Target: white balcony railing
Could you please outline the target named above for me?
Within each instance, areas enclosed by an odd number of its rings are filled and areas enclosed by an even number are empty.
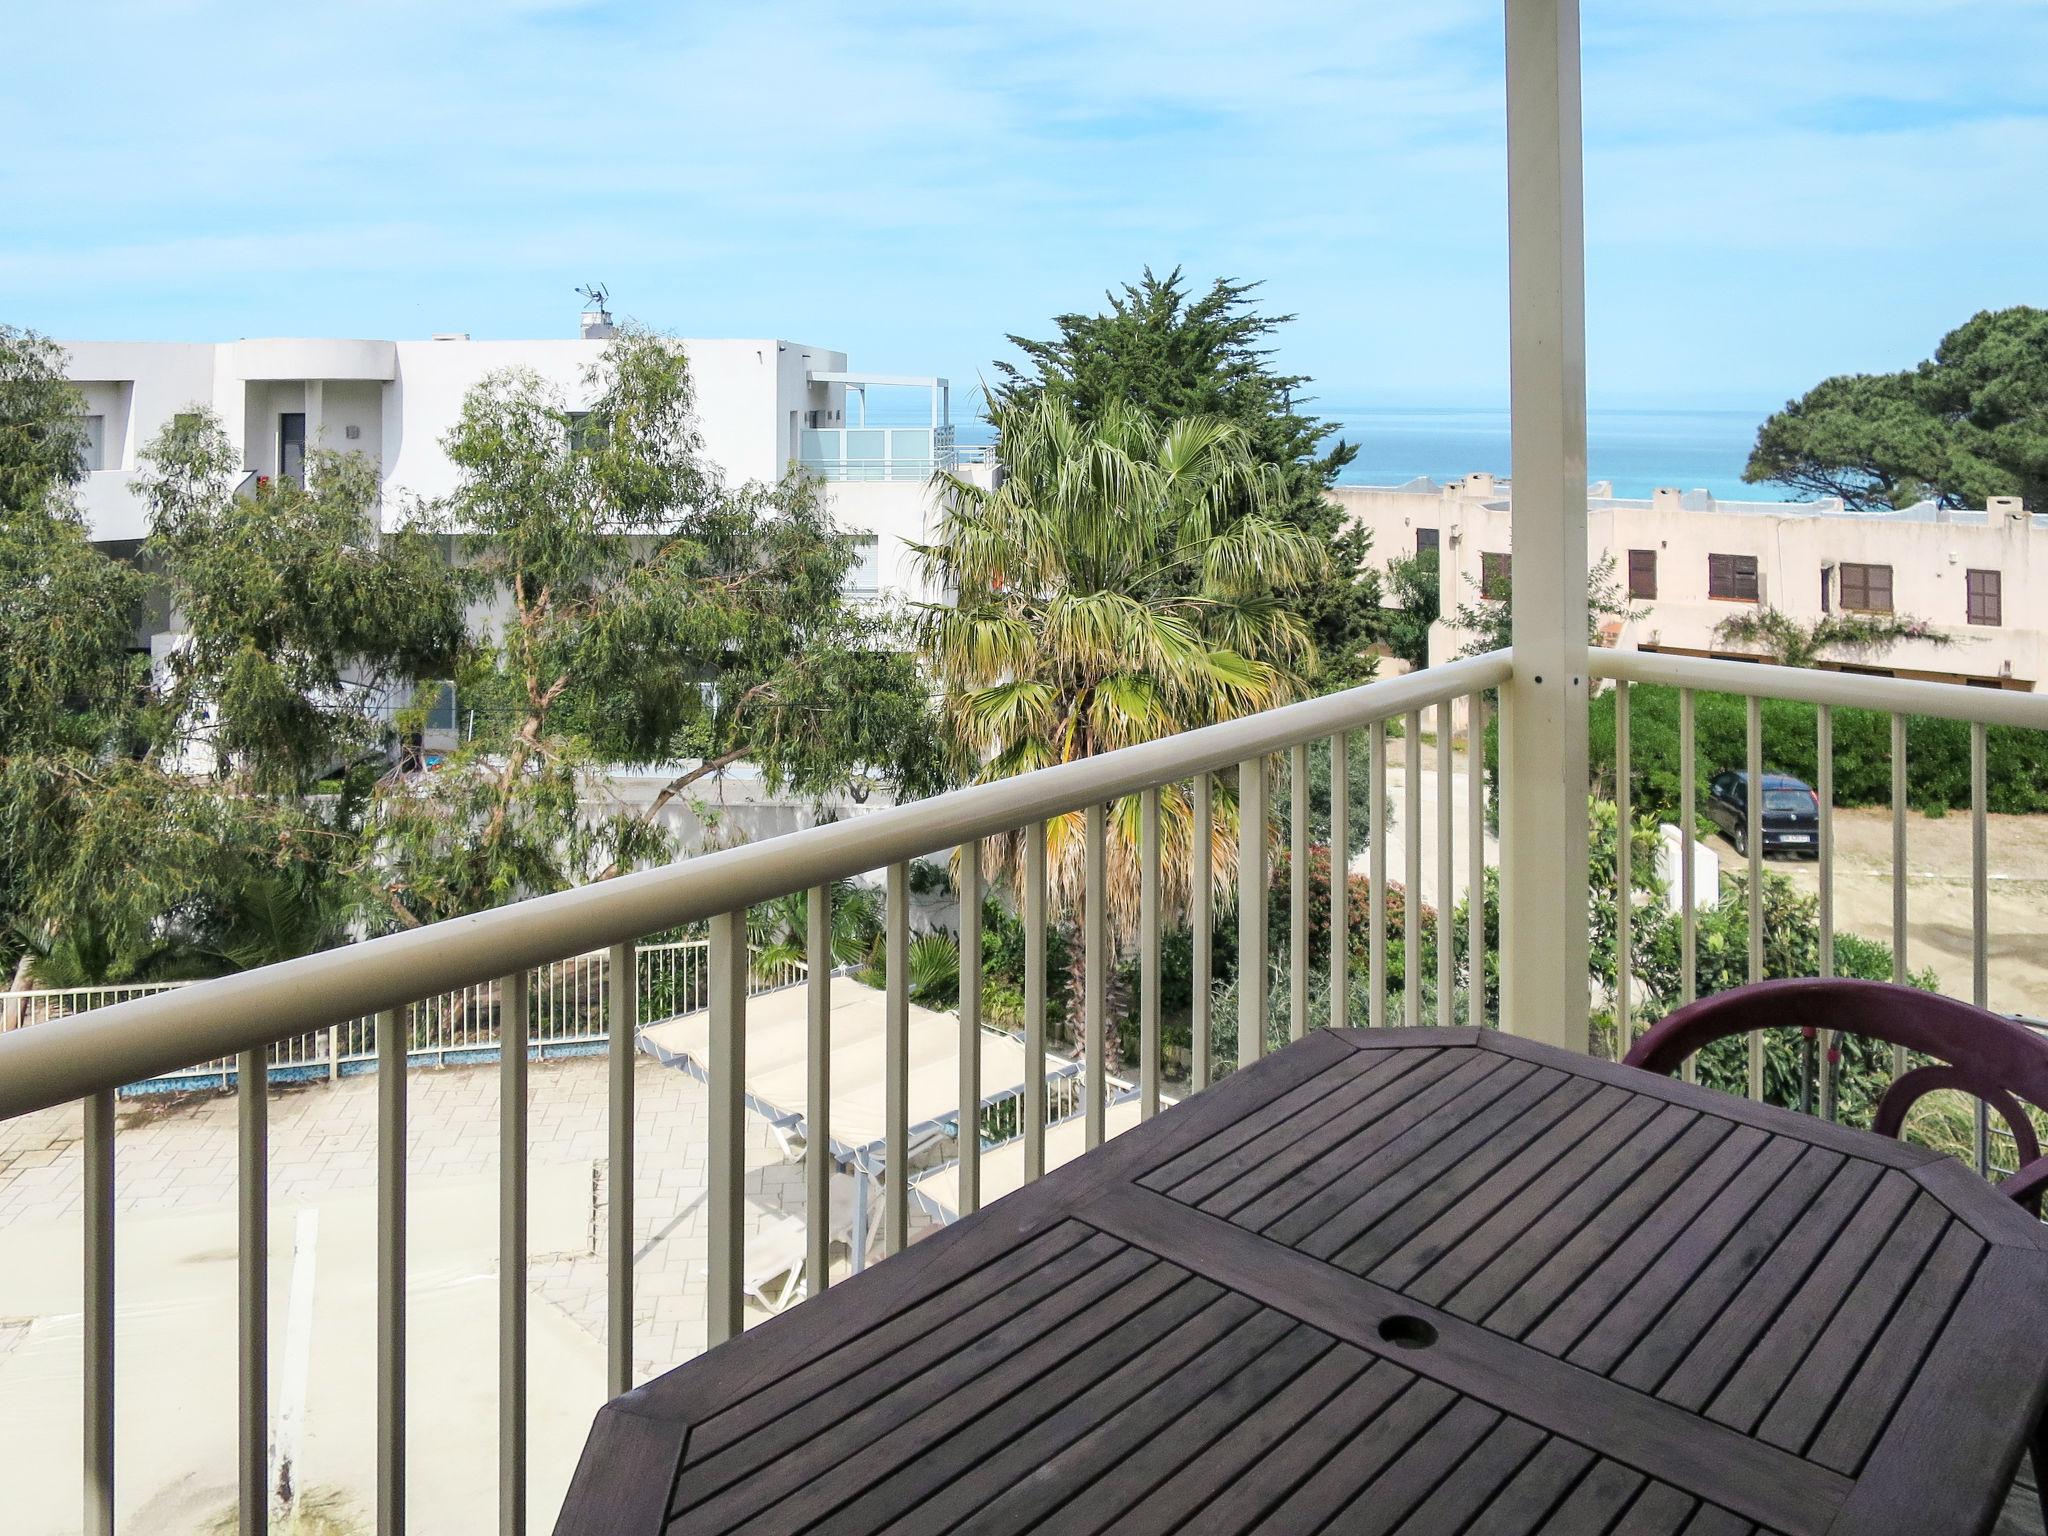
[[[608,1039],[609,951],[599,951],[534,967],[527,978],[530,1007],[529,1053],[537,1059],[603,1046]],[[496,1060],[504,989],[495,980],[419,999],[407,1005],[402,1022],[408,1065],[438,1067]],[[640,1025],[705,1009],[708,998],[708,940],[680,940],[636,946],[637,1020]],[[377,1064],[376,1015],[364,1015],[270,1044],[265,1050],[271,1082],[333,1079]],[[0,1035],[204,983],[181,980],[0,991]],[[144,1081],[121,1085],[124,1091],[177,1091],[234,1086],[235,1056],[186,1065]],[[772,959],[757,962],[749,975],[752,996],[802,981],[802,963]]]
[[[1241,837],[1235,849],[1241,1019],[1267,1019],[1272,983],[1286,977],[1285,1034],[1298,1038],[1311,1024],[1311,820],[1324,814],[1335,849],[1362,816],[1368,840],[1366,1017],[1350,1017],[1351,945],[1329,944],[1329,1023],[1372,1025],[1486,1019],[1488,961],[1499,949],[1482,900],[1468,902],[1464,935],[1438,930],[1432,989],[1420,963],[1405,964],[1398,990],[1386,987],[1390,939],[1419,940],[1450,912],[1454,890],[1486,890],[1486,784],[1479,751],[1490,694],[1516,681],[1511,653],[1498,652],[1201,730],[252,972],[37,1021],[0,1036],[0,1120],[83,1099],[85,1476],[89,1531],[112,1529],[116,1094],[126,1084],[232,1064],[239,1114],[240,1433],[244,1529],[264,1525],[269,1381],[266,1054],[367,1018],[377,1075],[379,1529],[402,1531],[406,1461],[407,1056],[419,1039],[421,999],[488,997],[489,1008],[456,1010],[489,1026],[500,1077],[500,1497],[523,1514],[526,1435],[526,1071],[531,1048],[553,1039],[603,1040],[607,1060],[609,1195],[603,1236],[607,1381],[613,1395],[634,1386],[634,1040],[654,984],[708,1010],[708,1339],[716,1344],[743,1326],[749,969],[748,908],[809,891],[804,1143],[831,1146],[832,990],[830,891],[836,880],[885,871],[886,1017],[878,1057],[886,1110],[883,1247],[892,1254],[909,1242],[911,860],[955,856],[961,911],[979,912],[988,840],[1019,838],[1026,983],[1021,1033],[1027,1063],[1047,1052],[1047,823],[1078,815],[1085,849],[1084,981],[1078,1073],[1025,1075],[1017,1114],[1025,1179],[1045,1171],[1052,1091],[1076,1097],[1087,1146],[1100,1142],[1116,1082],[1105,1069],[1108,806],[1138,797],[1140,994],[1136,1086],[1140,1117],[1162,1107],[1161,979],[1163,911],[1184,896],[1191,926],[1194,1006],[1187,1091],[1262,1054],[1265,1030],[1241,1028],[1234,1059],[1217,1061],[1210,1016],[1215,901],[1234,881],[1199,859],[1184,893],[1162,890],[1162,795],[1186,793],[1194,848],[1216,852],[1215,776],[1235,775],[1244,826],[1269,828],[1268,759],[1287,756],[1289,884],[1284,935],[1267,933],[1271,837]],[[1980,1002],[1987,994],[1985,731],[1992,724],[2048,728],[2048,697],[1632,653],[1594,652],[1592,673],[1618,685],[1617,778],[1627,814],[1630,688],[1668,683],[1686,700],[1682,795],[1696,790],[1690,701],[1710,690],[1751,698],[1749,768],[1764,762],[1758,699],[1794,697],[1820,705],[1821,805],[1830,805],[1830,711],[1841,706],[1961,719],[1973,725],[1973,987]],[[981,928],[969,920],[960,930],[959,1103],[982,1098]],[[817,1287],[829,1281],[831,1159],[805,1158],[806,1266]],[[1630,1017],[1629,838],[1621,838],[1617,876],[1623,920],[1616,1015]],[[610,974],[632,967],[641,986],[576,993],[575,975],[600,950]],[[978,1204],[982,1138],[959,1144],[957,1210]],[[1436,918],[1425,912],[1424,786],[1433,767]],[[639,945],[638,936],[706,920],[703,945]],[[1823,923],[1832,927],[1833,851],[1824,808],[1820,868]],[[1502,865],[1531,857],[1526,820],[1503,823]],[[1686,996],[1695,988],[1692,882],[1683,879]],[[1346,881],[1330,879],[1330,932],[1350,932]],[[451,1054],[483,1043],[466,1022],[432,1036]],[[1312,804],[1310,759],[1329,752],[1328,800]],[[1388,827],[1390,766],[1402,761],[1400,835]],[[1455,774],[1454,712],[1468,716],[1465,783]],[[1368,783],[1349,782],[1353,733],[1366,735]],[[1893,873],[1904,933],[1903,833]],[[680,978],[651,983],[649,964],[663,955]],[[1760,969],[1762,935],[1753,903],[1750,967]],[[1750,837],[1751,893],[1759,888],[1761,838]],[[1503,722],[1502,764],[1515,761],[1512,718]],[[560,1009],[544,997],[596,998]]]

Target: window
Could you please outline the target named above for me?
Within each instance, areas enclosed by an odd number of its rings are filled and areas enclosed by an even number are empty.
[[[1820,611],[1824,614],[1831,612],[1831,588],[1830,575],[1832,568],[1824,565],[1820,571]]]
[[[1437,552],[1440,548],[1440,530],[1436,528],[1419,527],[1415,531],[1415,550],[1418,555],[1427,552]]]
[[[853,557],[843,580],[843,591],[850,596],[875,596],[879,590],[879,539],[874,534],[858,534],[851,537]]]
[[[1631,549],[1628,553],[1628,591],[1631,598],[1654,599],[1657,595],[1657,551],[1649,549]]]
[[[1854,564],[1845,562],[1840,567],[1840,603],[1845,612],[1889,613],[1893,611],[1892,588],[1892,567],[1885,565]]]
[[[279,478],[303,485],[304,481],[306,438],[306,415],[302,412],[292,412],[279,415],[277,471]]]
[[[101,414],[86,414],[79,418],[84,438],[83,450],[84,466],[89,472],[105,469],[105,417]]]
[[[1488,600],[1506,600],[1509,596],[1511,569],[1511,556],[1506,553],[1481,552],[1481,597]]]
[[[1966,572],[1967,594],[1967,622],[1973,625],[2002,626],[2002,573],[1996,570],[1971,569]]]
[[[1755,602],[1759,600],[1758,559],[1752,555],[1710,554],[1708,558],[1708,590],[1710,598],[1721,600]]]

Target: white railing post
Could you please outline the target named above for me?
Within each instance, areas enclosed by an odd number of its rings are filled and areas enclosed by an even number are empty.
[[[715,1346],[737,1336],[744,1327],[744,1294],[742,1290],[746,1112],[744,1103],[748,951],[745,910],[717,915],[710,922],[707,1192],[707,1345]],[[611,1262],[631,1264],[631,1248],[622,1254],[614,1247]],[[622,1330],[630,1335],[630,1292]],[[629,1336],[624,1353],[631,1362]],[[611,1199],[620,1198],[615,1183]]]
[[[114,1536],[115,1528],[115,1212],[115,1093],[111,1089],[92,1094],[84,1103],[83,1199],[84,1208],[83,1285],[84,1536]]]
[[[1588,1044],[1587,826],[1588,734],[1584,253],[1578,0],[1509,0],[1506,6],[1513,501],[1512,631],[1515,666],[1504,699],[1502,869],[1502,1025],[1514,1033],[1583,1052]]]

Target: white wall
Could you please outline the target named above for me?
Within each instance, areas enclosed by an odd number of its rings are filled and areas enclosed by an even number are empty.
[[[457,481],[440,443],[457,421],[465,393],[493,370],[528,367],[557,388],[572,410],[589,404],[584,375],[601,358],[606,342],[582,339],[373,341],[283,338],[217,344],[69,342],[67,374],[87,390],[90,409],[108,416],[107,470],[93,474],[81,498],[97,539],[137,539],[146,533],[146,514],[130,492],[138,453],[178,412],[210,406],[243,453],[245,470],[275,474],[278,413],[305,411],[310,445],[363,452],[380,463],[390,506],[448,495]],[[685,341],[706,457],[731,482],[778,480],[798,452],[790,417],[819,407],[829,391],[808,384],[809,371],[845,371],[845,353],[765,338]]]
[[[1657,555],[1657,597],[1637,604],[1647,612],[1614,636],[1625,647],[1723,655],[1738,654],[1713,636],[1719,623],[1753,605],[1708,597],[1709,554],[1755,556],[1762,601],[1805,624],[1819,619],[1822,566],[1836,567],[1830,581],[1832,608],[1840,612],[1839,566],[1844,562],[1892,567],[1894,612],[1936,624],[1951,643],[1906,641],[1860,663],[1907,675],[2034,687],[2048,677],[2048,572],[2035,572],[2030,546],[2048,538],[2048,518],[2008,511],[1861,515],[1842,512],[1838,503],[1799,504],[1719,502],[1701,492],[1671,492],[1644,501],[1595,498],[1588,506],[1589,559],[1614,558],[1616,582],[1626,591],[1629,549],[1653,549]],[[1373,530],[1373,565],[1414,553],[1418,527],[1439,530],[1442,613],[1447,617],[1479,596],[1483,552],[1512,553],[1511,503],[1506,485],[1477,475],[1441,488],[1338,487],[1332,494],[1351,518]],[[1975,568],[2002,573],[2002,625],[1969,625],[1965,571]],[[1445,654],[1455,654],[1465,637],[1448,631],[1439,637]]]

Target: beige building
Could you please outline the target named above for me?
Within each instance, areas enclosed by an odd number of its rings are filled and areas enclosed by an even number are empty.
[[[1929,503],[1884,513],[1850,512],[1837,500],[1795,503],[1721,501],[1704,491],[1659,490],[1648,500],[1614,498],[1596,483],[1588,507],[1589,558],[1613,557],[1617,584],[1642,616],[1610,627],[1610,642],[1624,648],[1736,658],[1756,653],[1715,640],[1716,626],[1744,609],[1767,605],[1804,624],[1838,612],[1892,613],[1925,621],[1949,637],[1949,644],[1905,640],[1878,656],[1825,663],[1843,669],[2032,691],[2048,674],[2048,570],[2036,575],[2028,558],[2034,539],[2048,552],[2048,519],[2014,498],[1994,498],[1987,511],[1944,510]],[[1444,486],[1425,479],[1397,487],[1338,487],[1333,494],[1352,519],[1373,531],[1373,561],[1381,565],[1426,548],[1440,551],[1442,617],[1431,631],[1431,661],[1454,657],[1470,638],[1450,621],[1460,607],[1490,593],[1512,568],[1511,493],[1508,481],[1478,473]]]

